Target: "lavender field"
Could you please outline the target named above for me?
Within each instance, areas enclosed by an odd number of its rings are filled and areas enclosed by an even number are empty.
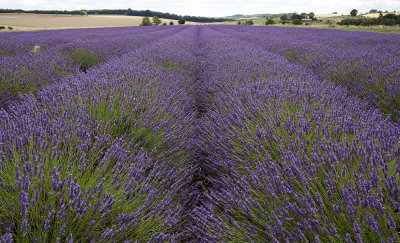
[[[400,35],[315,29],[210,25],[206,26],[136,27],[4,33],[0,37],[0,242],[400,242]]]

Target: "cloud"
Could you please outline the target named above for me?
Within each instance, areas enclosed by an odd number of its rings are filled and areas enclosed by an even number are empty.
[[[13,1],[7,0],[0,0],[0,4],[1,8],[19,9],[62,10],[97,9],[125,9],[130,8],[138,10],[144,10],[148,9],[156,11],[167,12],[185,15],[212,16],[216,17],[237,14],[276,13],[289,12],[295,11],[300,12],[331,13],[329,12],[349,13],[354,7],[361,12],[366,12],[372,9],[386,10],[393,11],[393,10],[400,11],[400,0],[325,0],[322,4],[320,0],[310,0],[306,1],[290,0],[222,0],[218,1],[212,0],[195,0],[191,1],[177,0],[164,1],[156,0],[139,0],[135,1],[125,0],[88,0],[84,1],[80,0],[17,0]]]

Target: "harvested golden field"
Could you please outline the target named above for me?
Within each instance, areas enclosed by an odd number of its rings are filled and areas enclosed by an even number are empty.
[[[0,14],[0,26],[12,27],[15,30],[22,30],[26,31],[33,30],[56,29],[64,29],[87,28],[114,27],[136,26],[140,25],[143,17],[139,16],[104,15],[91,15],[87,16],[43,14]],[[178,20],[161,19],[163,23],[172,21],[177,24]],[[197,24],[197,23],[186,21],[186,24]]]
[[[378,13],[367,13],[369,14],[364,14],[361,16],[365,17],[374,18],[378,18],[380,14]],[[391,12],[391,14],[396,14],[396,15],[400,14],[400,13],[395,13]],[[388,13],[383,13],[383,15],[385,15]]]
[[[315,16],[318,18],[324,18],[337,17],[345,15],[349,15],[349,13],[338,13],[336,14],[316,14]]]

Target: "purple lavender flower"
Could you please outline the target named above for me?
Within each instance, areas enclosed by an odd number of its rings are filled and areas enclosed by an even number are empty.
[[[24,190],[20,192],[19,197],[20,206],[21,216],[26,217],[28,214],[28,210],[29,204],[28,193]]]
[[[7,233],[3,235],[2,234],[1,241],[2,242],[7,243],[11,243],[13,242],[13,238],[11,233]]]
[[[63,224],[60,229],[59,231],[59,235],[62,236],[64,235],[66,226],[67,225]]]
[[[47,233],[49,232],[51,226],[50,225],[50,221],[48,218],[45,222],[44,227],[44,232]]]
[[[23,235],[26,235],[28,231],[29,227],[29,223],[28,219],[24,219],[26,220],[23,220],[21,230]]]
[[[71,243],[73,243],[72,233],[70,232],[68,235],[67,239],[66,237],[66,242]]]

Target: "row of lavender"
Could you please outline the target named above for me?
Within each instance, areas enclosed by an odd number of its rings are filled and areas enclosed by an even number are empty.
[[[291,62],[300,63],[325,79],[336,84],[345,86],[349,92],[369,102],[373,106],[388,114],[396,121],[400,122],[400,101],[399,97],[400,89],[400,36],[396,34],[379,34],[364,32],[356,32],[337,30],[286,28],[273,27],[269,28],[254,28],[248,29],[241,27],[232,28],[226,27],[218,30],[244,40],[251,42],[264,49],[283,56]]]
[[[173,28],[161,32],[170,34],[164,38],[131,50],[118,59],[114,59],[83,72],[78,72],[61,80],[55,80],[33,94],[21,95],[19,100],[10,102],[7,110],[0,110],[0,237],[2,242],[46,242],[65,241],[69,242],[112,241],[163,241],[168,238],[174,240],[182,236],[185,213],[183,206],[187,189],[193,173],[188,157],[191,128],[195,116],[191,75],[194,59],[192,53],[186,51],[191,45],[195,31],[191,28]],[[160,38],[160,32],[152,35],[142,32],[145,38]]]
[[[181,31],[185,27],[177,27],[168,29],[162,28],[125,28],[103,29],[44,31],[40,31],[33,33],[26,32],[14,33],[5,33],[0,40],[0,107],[6,107],[8,102],[16,97],[20,93],[26,93],[33,92],[52,83],[60,80],[64,77],[75,74],[79,72],[83,72],[92,67],[106,62],[114,58],[117,58],[143,45]]]
[[[204,48],[207,52],[204,56],[209,64],[205,71],[210,81],[204,95],[209,98],[208,110],[202,118],[203,139],[199,143],[204,149],[209,172],[205,196],[208,200],[199,211],[198,237],[209,240],[248,241],[269,241],[364,242],[398,242],[400,229],[400,161],[400,127],[372,106],[369,100],[365,101],[352,94],[348,87],[325,81],[320,75],[309,68],[298,64],[290,64],[286,59],[263,48],[267,38],[260,43],[250,43],[243,35],[251,36],[253,29],[220,26],[207,29],[203,35],[206,40]],[[370,38],[380,39],[378,35]]]
[[[3,241],[105,241],[202,242],[231,241],[329,241],[399,241],[400,205],[399,124],[392,121],[371,105],[371,101],[358,98],[351,88],[324,80],[323,72],[302,63],[292,64],[280,54],[287,54],[278,43],[272,53],[266,32],[275,28],[250,28],[218,26],[195,26],[186,28],[143,29],[143,38],[153,42],[133,48],[119,58],[113,58],[88,70],[53,81],[33,94],[29,93],[10,103],[8,110],[0,110],[0,235]],[[264,31],[263,39],[257,39],[254,30]],[[111,41],[112,37],[104,37],[103,42]],[[370,37],[379,40],[379,35]]]

